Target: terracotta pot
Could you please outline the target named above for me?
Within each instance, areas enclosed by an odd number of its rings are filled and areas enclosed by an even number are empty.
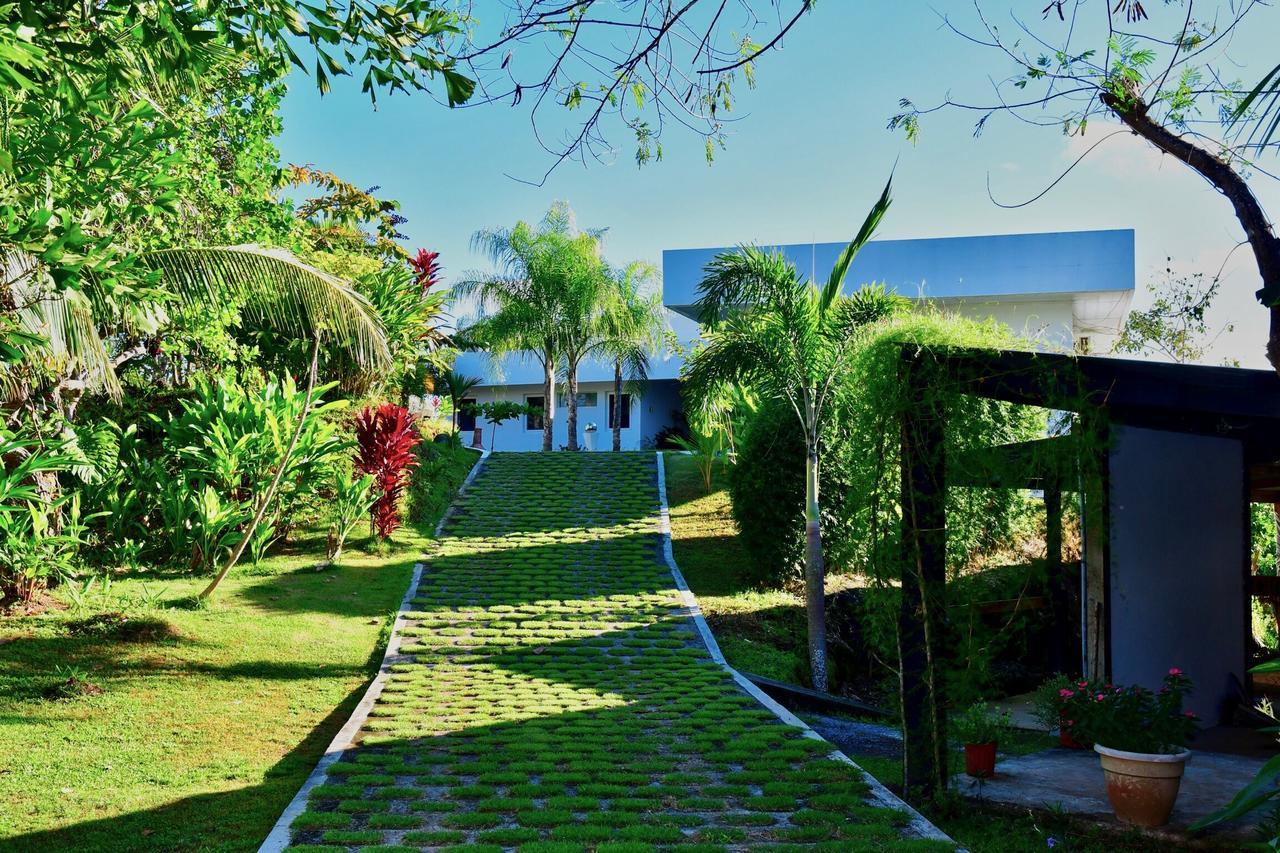
[[[1070,729],[1064,725],[1060,725],[1059,732],[1059,738],[1060,746],[1069,749],[1084,749],[1085,745],[1077,741],[1072,734]]]
[[[991,742],[982,744],[965,744],[965,770],[966,774],[976,778],[988,778],[994,775],[997,750],[997,742]]]
[[[1190,752],[1185,749],[1173,754],[1145,754],[1112,749],[1099,744],[1093,747],[1099,753],[1107,785],[1108,798],[1119,821],[1145,827],[1163,826],[1167,823],[1175,805],[1186,761],[1190,759]]]

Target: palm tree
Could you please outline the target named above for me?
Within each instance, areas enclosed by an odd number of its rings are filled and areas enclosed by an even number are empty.
[[[457,420],[460,402],[465,397],[477,386],[483,382],[482,378],[459,373],[452,368],[447,368],[436,376],[436,388],[443,391],[450,401],[452,410],[452,429],[457,432]]]
[[[580,336],[594,310],[593,293],[598,286],[599,232],[578,232],[571,209],[559,201],[551,207],[537,228],[521,221],[513,229],[483,229],[473,234],[472,247],[487,254],[498,270],[491,275],[473,274],[454,285],[455,299],[478,298],[479,319],[465,330],[468,336],[483,342],[495,358],[510,354],[535,360],[543,370],[543,451],[553,450],[556,373],[562,362],[568,361],[570,448],[576,450],[576,360],[581,358]]]
[[[692,355],[685,369],[686,393],[695,400],[719,393],[726,384],[745,385],[790,403],[805,439],[805,512],[806,544],[804,565],[809,654],[814,687],[824,692],[828,688],[824,604],[825,570],[820,522],[819,477],[821,432],[832,387],[851,353],[850,338],[858,328],[900,311],[906,301],[879,288],[864,288],[847,297],[840,294],[851,261],[870,238],[890,205],[890,180],[854,239],[840,254],[824,287],[801,279],[794,266],[781,254],[750,247],[716,256],[706,267],[699,304],[702,321],[707,328],[707,345]]]
[[[604,324],[604,311],[611,289],[610,271],[602,256],[603,229],[579,230],[573,212],[566,203],[558,202],[548,211],[546,222],[556,230],[564,250],[557,268],[558,283],[556,297],[563,368],[565,377],[567,450],[578,451],[578,376],[581,365],[584,361],[600,353],[606,343],[607,330]]]
[[[601,350],[613,362],[614,382],[612,420],[612,451],[621,451],[621,432],[624,374],[629,379],[636,395],[647,378],[650,353],[659,346],[667,324],[660,294],[649,287],[657,278],[657,271],[650,263],[634,262],[623,269],[614,271],[611,276],[612,286],[607,295],[601,318],[604,336]]]

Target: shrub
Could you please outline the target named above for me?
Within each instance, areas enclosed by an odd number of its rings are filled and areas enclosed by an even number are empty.
[[[341,467],[334,471],[332,503],[333,519],[327,551],[328,558],[335,561],[339,558],[346,540],[354,529],[359,520],[369,513],[375,500],[372,490],[375,478],[367,473],[358,478]]]
[[[745,550],[750,556],[750,578],[758,584],[775,586],[790,578],[798,577],[803,555],[804,442],[794,423],[796,417],[784,401],[771,400],[763,403],[749,423],[739,445],[736,464],[729,468],[729,488],[732,512]]]
[[[253,501],[261,495],[277,470],[307,399],[289,376],[279,379],[269,377],[260,385],[225,378],[218,381],[198,380],[189,398],[180,401],[178,413],[170,417],[149,415],[149,430],[115,428],[111,457],[98,460],[95,476],[82,489],[87,516],[98,514],[96,534],[105,553],[128,548],[131,543],[146,543],[147,556],[167,561],[182,560],[194,569],[206,568],[238,541],[236,537],[253,512]],[[273,502],[251,544],[254,560],[298,518],[300,506],[328,480],[334,461],[349,445],[339,435],[337,422],[329,415],[346,405],[345,401],[313,404]],[[313,400],[318,400],[332,385],[313,390]]]
[[[378,538],[386,539],[400,526],[399,501],[407,485],[410,470],[418,465],[418,459],[413,450],[422,438],[416,428],[414,416],[401,406],[386,403],[376,408],[368,407],[357,414],[355,425],[357,445],[356,470],[374,477],[373,491],[376,496],[370,511],[371,523]]]
[[[1191,680],[1180,670],[1172,667],[1163,679],[1162,687],[1154,692],[1140,686],[1121,687],[1108,685],[1085,697],[1082,703],[1083,717],[1077,724],[1087,741],[1118,750],[1150,754],[1173,753],[1184,747],[1194,730],[1197,719],[1193,713],[1182,709],[1183,696],[1191,690]]]
[[[451,433],[448,439],[437,442],[423,442],[416,447],[420,463],[412,470],[408,492],[408,517],[411,522],[422,525],[434,524],[444,513],[457,490],[478,458],[478,454],[473,451],[464,449],[456,439],[456,433]]]
[[[957,739],[964,744],[985,744],[997,742],[1001,734],[1011,727],[1011,716],[1006,712],[997,712],[985,703],[976,703],[954,718],[952,725]]]
[[[0,468],[0,606],[29,603],[36,594],[69,573],[79,544],[79,502],[73,501],[71,522],[65,530],[57,531],[49,522],[54,509],[49,496],[41,494],[34,484],[36,476],[52,477],[54,473],[69,467],[71,460],[60,448],[48,449],[36,441],[24,440],[9,430],[0,430],[0,456],[18,461]]]

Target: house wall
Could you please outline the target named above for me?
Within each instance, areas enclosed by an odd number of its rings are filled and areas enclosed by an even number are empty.
[[[477,426],[481,428],[484,447],[489,448],[496,437],[495,451],[536,451],[542,448],[542,429],[527,430],[524,418],[507,421],[495,429],[494,425],[478,415]],[[612,439],[607,415],[608,396],[613,390],[612,382],[579,382],[579,394],[596,393],[596,407],[580,406],[578,410],[578,442],[585,447],[584,428],[591,421],[597,425],[596,450],[610,450]],[[541,396],[543,392],[541,384],[479,386],[472,394],[478,403],[505,400],[524,402],[529,396]],[[630,427],[622,430],[622,449],[637,450],[641,448],[643,424],[642,400],[633,400]],[[567,406],[556,405],[553,439],[556,450],[567,444]],[[556,397],[563,395],[563,383],[557,383]],[[472,436],[464,436],[464,441],[469,444]]]
[[[1117,425],[1109,461],[1110,497],[1109,581],[1111,677],[1116,684],[1138,683],[1156,689],[1170,666],[1183,669],[1196,684],[1187,706],[1209,724],[1219,722],[1222,704],[1231,694],[1231,676],[1243,680],[1246,656],[1245,537],[1245,470],[1242,444],[1236,440]]]
[[[647,383],[644,394],[640,400],[637,409],[640,415],[641,423],[640,448],[647,449],[654,446],[657,434],[665,428],[674,425],[676,421],[676,412],[683,412],[683,404],[680,397],[678,380],[652,380]]]

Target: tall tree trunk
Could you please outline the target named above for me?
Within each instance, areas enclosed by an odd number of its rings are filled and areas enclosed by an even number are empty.
[[[613,424],[612,429],[612,450],[618,453],[621,449],[621,422],[622,400],[622,359],[615,359],[614,372],[614,386],[612,413]]]
[[[944,679],[946,513],[945,456],[942,413],[928,397],[926,366],[904,352],[900,369],[909,402],[901,421],[902,580],[898,632],[902,713],[904,790],[927,798],[946,789],[948,780]]]
[[[1100,100],[1133,132],[1160,150],[1185,163],[1212,184],[1231,203],[1253,253],[1263,284],[1257,295],[1260,302],[1270,310],[1269,336],[1266,348],[1267,359],[1280,374],[1280,241],[1259,202],[1245,179],[1230,163],[1215,152],[1200,146],[1172,132],[1149,114],[1147,105],[1135,94],[1123,100],[1110,93],[1103,93]]]
[[[544,376],[543,397],[544,401],[542,451],[550,451],[554,449],[553,438],[553,430],[555,406],[554,398],[555,388],[555,359],[547,355],[544,361]]]
[[[577,363],[569,361],[566,382],[567,408],[567,450],[572,451],[578,451],[577,430]]]
[[[806,604],[808,627],[808,648],[814,689],[823,692],[828,691],[825,615],[825,567],[820,522],[819,481],[819,454],[816,442],[810,441],[807,449],[805,470],[806,478],[805,526],[806,534],[805,566]]]
[[[270,503],[274,498],[281,480],[299,440],[311,408],[311,400],[316,381],[320,337],[317,331],[314,336],[308,377],[302,411],[290,441],[272,479],[265,492],[260,496],[256,512],[235,549],[221,569],[206,588],[200,593],[199,599],[209,598],[229,572],[238,562],[262,520]]]

